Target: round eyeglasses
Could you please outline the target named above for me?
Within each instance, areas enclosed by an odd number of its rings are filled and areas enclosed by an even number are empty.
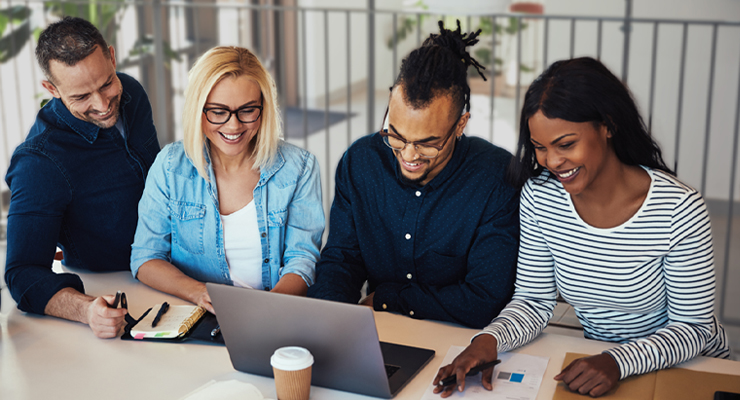
[[[246,106],[233,111],[225,108],[204,108],[203,111],[208,121],[213,124],[224,124],[228,122],[233,114],[235,114],[238,121],[245,124],[255,122],[260,118],[263,106]]]
[[[420,157],[429,159],[437,157],[446,144],[450,137],[452,137],[457,126],[457,120],[448,132],[444,140],[441,145],[434,145],[426,143],[410,142],[394,134],[389,133],[387,129],[382,129],[379,134],[383,137],[383,141],[387,146],[396,151],[403,152],[407,145],[412,145],[414,149]]]

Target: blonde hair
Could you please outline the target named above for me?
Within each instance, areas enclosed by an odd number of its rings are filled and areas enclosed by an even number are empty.
[[[188,74],[188,86],[185,93],[185,103],[183,112],[184,144],[185,152],[203,178],[209,180],[205,153],[208,149],[205,135],[202,131],[203,111],[208,96],[215,85],[225,78],[245,76],[253,80],[259,85],[263,100],[263,109],[252,158],[254,168],[264,168],[273,162],[281,136],[281,122],[276,88],[274,80],[255,55],[245,48],[229,46],[219,46],[209,50],[198,59]]]

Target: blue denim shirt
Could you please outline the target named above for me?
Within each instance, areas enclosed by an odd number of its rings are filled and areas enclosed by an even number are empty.
[[[51,269],[57,245],[64,251],[64,266],[94,271],[118,271],[128,269],[137,216],[137,205],[142,193],[147,173],[160,149],[152,117],[152,109],[143,87],[131,77],[118,73],[123,89],[121,98],[120,117],[127,134],[125,140],[116,128],[101,129],[94,124],[75,118],[59,99],[54,98],[40,110],[27,138],[14,152],[6,178],[11,194],[8,222],[8,240],[5,279],[13,297],[22,311],[43,314],[49,299],[61,289],[68,287],[84,292],[83,283],[77,275],[68,273],[55,274]]]
[[[208,164],[209,181],[203,179],[185,153],[182,142],[176,142],[165,147],[153,164],[139,207],[139,220],[131,253],[131,269],[135,278],[141,265],[152,259],[160,259],[171,263],[189,276],[199,281],[232,284],[224,249],[223,226],[220,216],[216,181],[212,166]],[[312,154],[288,143],[281,141],[273,164],[261,170],[260,178],[253,192],[261,240],[263,264],[262,283],[266,290],[273,288],[285,273],[300,275],[309,286],[313,284],[325,222],[318,163]]]

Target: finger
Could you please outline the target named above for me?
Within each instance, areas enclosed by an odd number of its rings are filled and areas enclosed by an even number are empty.
[[[216,315],[215,311],[211,303],[209,302],[205,303],[200,304],[200,306],[204,307],[206,310],[215,315]]]
[[[465,388],[465,379],[467,372],[472,368],[470,367],[458,367],[455,371],[457,386],[459,392],[463,392]]]
[[[485,389],[490,391],[493,387],[492,383],[493,371],[493,367],[486,369],[482,371],[482,384]]]
[[[438,386],[440,381],[449,376],[452,369],[452,365],[448,363],[448,365],[443,367],[439,369],[433,381],[433,385]]]
[[[454,385],[450,385],[443,388],[443,392],[442,390],[441,395],[442,398],[446,398],[450,396],[454,393],[455,386]]]
[[[102,295],[104,296],[100,296],[107,304],[112,306],[115,299],[115,296],[113,295]]]
[[[572,362],[568,367],[561,372],[562,376],[562,381],[569,384],[579,377],[588,366],[586,362],[582,362],[582,359],[577,359]]]
[[[594,397],[598,397],[608,392],[614,386],[607,382],[602,382],[594,387],[589,393],[590,396]]]
[[[116,337],[118,333],[118,329],[112,326],[96,325],[90,325],[91,328],[96,336],[104,339]]]
[[[587,385],[588,382],[595,378],[595,371],[591,370],[587,370],[582,372],[571,380],[566,382],[572,391],[577,391],[582,394],[588,393],[588,390],[582,390],[583,387]],[[588,386],[589,389],[595,385],[591,385],[593,386]]]
[[[564,375],[570,370],[573,365],[573,362],[572,362],[567,366],[558,374],[552,379],[556,380],[563,380]]]
[[[592,389],[602,383],[602,381],[598,378],[597,374],[596,376],[592,376],[588,379],[585,379],[585,381],[581,383],[581,384],[578,389],[579,393],[584,395],[590,393]],[[584,375],[586,374],[582,374],[582,376]]]

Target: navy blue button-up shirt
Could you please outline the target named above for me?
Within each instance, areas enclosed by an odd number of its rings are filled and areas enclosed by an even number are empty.
[[[508,302],[513,294],[518,243],[518,191],[504,182],[505,170],[512,155],[482,139],[463,137],[456,144],[452,157],[440,173],[424,186],[409,185],[400,179],[400,168],[393,153],[377,133],[357,140],[346,152],[337,168],[335,198],[331,209],[329,238],[316,267],[318,281],[308,290],[311,297],[357,303],[363,283],[368,280],[368,293],[374,292],[374,309],[399,312],[417,318],[450,321],[476,328],[485,327]]]
[[[153,123],[151,107],[143,87],[131,77],[118,73],[123,89],[120,113],[126,135],[125,140],[116,127],[102,129],[93,124],[74,117],[60,100],[55,98],[40,110],[27,138],[14,152],[6,178],[11,194],[7,229],[8,233],[5,281],[20,310],[42,314],[50,298],[61,289],[69,287],[85,293],[79,276],[69,273],[55,274],[51,268],[57,245],[64,251],[63,265],[94,271],[128,270],[132,244],[137,221],[137,205],[143,191],[146,175],[160,148]]]

